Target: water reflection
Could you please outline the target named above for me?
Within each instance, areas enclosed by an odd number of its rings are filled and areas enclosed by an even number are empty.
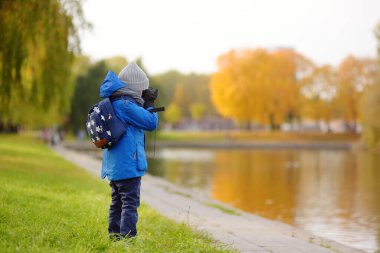
[[[158,176],[163,177],[173,182],[183,186],[204,191],[207,193],[209,189],[213,163],[212,162],[214,153],[210,151],[203,151],[201,152],[193,150],[183,149],[175,149],[173,150],[167,149],[156,151],[156,159],[148,159],[149,167],[149,173]],[[190,160],[190,155],[194,157]]]
[[[255,150],[202,150],[180,149],[164,149],[156,152],[156,159],[150,159],[150,173],[164,177],[175,183],[207,192],[213,198],[219,200],[246,211],[254,213],[272,219],[279,220],[303,228],[321,236],[336,240],[351,246],[374,252],[380,247],[380,157],[373,154],[365,153],[355,153],[344,151]]]

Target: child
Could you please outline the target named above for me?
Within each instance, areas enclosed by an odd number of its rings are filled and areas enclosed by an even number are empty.
[[[138,216],[137,209],[140,203],[140,192],[141,178],[145,173],[147,169],[147,164],[145,152],[145,142],[144,131],[151,131],[157,128],[158,120],[157,113],[152,113],[147,110],[152,107],[157,95],[157,90],[149,89],[149,81],[146,75],[136,63],[132,62],[125,67],[117,76],[111,72],[107,75],[100,88],[100,96],[103,98],[110,97],[112,102],[113,108],[117,117],[128,125],[125,135],[120,140],[117,145],[109,149],[103,150],[102,170],[101,175],[103,179],[106,177],[110,180],[110,185],[112,190],[111,197],[112,199],[109,212],[109,220],[108,231],[111,239],[119,239],[133,237],[137,235],[136,225],[138,220]],[[145,102],[142,96],[143,90],[145,90]],[[111,98],[119,98],[114,100]]]

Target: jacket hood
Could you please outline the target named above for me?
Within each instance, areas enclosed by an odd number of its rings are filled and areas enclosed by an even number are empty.
[[[110,97],[112,93],[121,88],[126,86],[126,84],[122,82],[114,72],[110,71],[107,74],[100,87],[100,96],[101,98],[105,98]]]

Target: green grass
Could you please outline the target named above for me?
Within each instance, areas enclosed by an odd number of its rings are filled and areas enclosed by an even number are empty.
[[[357,141],[360,139],[360,135],[356,134],[342,133],[328,133],[310,132],[306,133],[273,131],[260,131],[232,130],[230,131],[209,131],[211,132],[204,131],[200,132],[184,131],[162,131],[157,134],[157,140],[170,141],[203,141],[207,142],[212,141],[259,141],[282,142],[309,142],[338,141],[336,142],[344,141]]]
[[[232,215],[240,216],[240,214],[234,210],[229,208],[224,207],[224,206],[212,203],[205,202],[202,204],[204,204],[211,207],[215,208],[223,212],[224,213]]]
[[[175,223],[165,218],[143,203],[139,210],[138,237],[129,241],[112,242],[108,239],[107,228],[107,221],[109,202],[109,186],[103,182],[61,158],[43,144],[30,137],[25,137],[6,135],[0,135],[0,252],[234,252],[227,247],[215,242],[206,235],[202,233],[192,231],[187,225]]]

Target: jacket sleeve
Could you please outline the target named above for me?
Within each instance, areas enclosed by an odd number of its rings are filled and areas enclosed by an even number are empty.
[[[129,124],[147,131],[152,131],[157,128],[158,124],[158,117],[157,113],[152,113],[150,112],[146,109],[128,101],[128,102],[122,104],[123,117],[124,115],[123,119]]]

